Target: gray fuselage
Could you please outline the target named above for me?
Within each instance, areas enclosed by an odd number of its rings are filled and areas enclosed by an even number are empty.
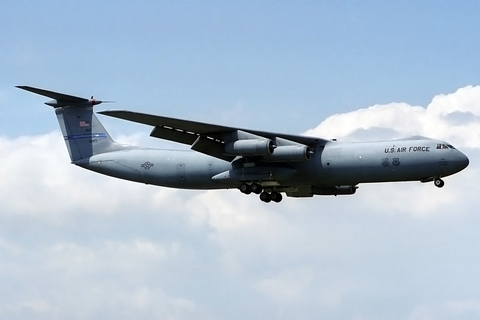
[[[322,146],[318,146],[310,160],[301,162],[281,163],[282,164],[251,161],[250,165],[238,168],[232,163],[191,151],[167,150],[126,147],[121,150],[99,154],[75,163],[85,168],[111,176],[134,181],[161,186],[188,189],[218,189],[237,188],[240,184],[249,180],[248,175],[239,175],[222,180],[211,179],[223,172],[236,170],[241,172],[258,170],[268,175],[264,182],[275,181],[277,187],[325,186],[355,185],[362,183],[398,181],[431,181],[435,178],[445,177],[460,171],[468,165],[468,157],[445,142],[421,137],[414,138],[380,142],[368,142],[348,143],[332,141]],[[283,170],[288,170],[287,178],[277,182],[275,175]]]

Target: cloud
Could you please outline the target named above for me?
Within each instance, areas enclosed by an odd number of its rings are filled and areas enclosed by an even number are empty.
[[[463,172],[448,178],[444,189],[437,189],[430,184],[408,183],[362,185],[355,196],[302,199],[287,198],[280,204],[264,204],[253,196],[246,196],[237,191],[186,191],[149,186],[111,178],[83,170],[71,164],[59,130],[42,135],[0,139],[0,293],[4,298],[0,304],[1,317],[18,319],[85,318],[199,319],[290,318],[414,318],[418,315],[433,318],[439,304],[453,316],[478,313],[480,277],[477,251],[480,239],[476,226],[480,223],[477,206],[480,147],[478,135],[479,87],[465,87],[451,94],[436,96],[426,108],[400,103],[380,105],[330,117],[308,133],[324,137],[334,137],[349,140],[422,134],[445,139],[465,149],[471,160],[470,166]],[[120,138],[123,142],[141,141],[139,134]]]
[[[387,140],[393,138],[400,138],[413,135],[422,135],[450,141],[460,147],[477,148],[480,137],[480,86],[469,86],[458,89],[455,93],[436,95],[427,107],[411,106],[406,103],[391,103],[383,105],[376,105],[347,113],[334,115],[327,118],[315,128],[308,130],[305,134],[329,138],[334,138],[357,141],[365,137],[371,138],[375,136],[377,140]],[[368,136],[368,132],[375,133]]]
[[[260,281],[256,285],[258,289],[266,294],[280,305],[285,305],[297,303],[299,301],[306,298],[308,293],[308,287],[312,279],[314,272],[307,267],[303,267],[298,269],[288,269],[280,271],[278,274],[271,278],[264,279]]]

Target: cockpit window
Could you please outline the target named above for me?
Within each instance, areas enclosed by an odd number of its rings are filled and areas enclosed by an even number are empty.
[[[436,149],[455,149],[452,145],[442,144],[437,144]]]

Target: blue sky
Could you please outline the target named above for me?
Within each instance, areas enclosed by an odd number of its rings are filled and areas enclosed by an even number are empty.
[[[2,78],[0,84],[4,105],[16,105],[38,100],[14,89],[13,85],[25,84],[83,95],[93,95],[118,101],[116,107],[232,124],[248,125],[261,128],[301,132],[315,125],[329,115],[375,104],[396,101],[425,106],[434,94],[452,92],[462,86],[477,83],[479,68],[478,24],[475,14],[480,6],[473,2],[405,2],[394,4],[382,2],[311,2],[287,3],[247,1],[240,5],[223,1],[202,5],[195,2],[148,2],[115,4],[100,2],[62,2],[50,1],[39,3],[10,2],[0,15],[2,27]],[[3,120],[1,125],[11,137],[25,133],[17,126],[8,126],[13,121]],[[40,126],[29,127],[32,133],[44,132],[44,121]],[[23,108],[8,111],[15,117],[23,117]],[[52,130],[56,123],[50,121]]]
[[[98,1],[4,1],[0,15],[0,254],[0,319],[246,319],[468,319],[480,317],[480,284],[478,182],[480,151],[480,78],[479,3],[471,1],[345,1],[341,2],[277,1],[211,1],[205,4],[194,1],[145,1],[114,3]],[[361,185],[355,196],[284,200],[280,206],[266,205],[237,191],[184,191],[142,185],[101,176],[71,165],[53,112],[42,97],[16,89],[14,85],[29,85],[80,96],[117,101],[113,104],[97,106],[99,110],[116,108],[229,125],[290,133],[304,133],[343,140],[385,139],[420,134],[449,141],[470,157],[470,167],[447,180],[442,190],[430,184],[410,183]],[[148,137],[151,128],[99,116],[113,137],[121,142],[163,147],[167,143]]]

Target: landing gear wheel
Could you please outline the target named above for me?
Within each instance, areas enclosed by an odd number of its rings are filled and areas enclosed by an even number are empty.
[[[271,200],[277,203],[281,202],[283,198],[281,194],[282,193],[276,192],[275,191],[270,194]]]
[[[442,188],[444,185],[445,184],[443,180],[439,178],[434,180],[434,185],[439,188]]]
[[[266,192],[262,192],[259,197],[260,197],[260,200],[267,203],[271,202],[272,199],[270,194]]]
[[[252,192],[256,194],[260,194],[261,193],[263,189],[262,186],[256,183],[253,183],[250,187]]]
[[[248,195],[249,194],[252,192],[251,187],[247,184],[245,183],[241,185],[239,189],[240,189],[241,192]]]

